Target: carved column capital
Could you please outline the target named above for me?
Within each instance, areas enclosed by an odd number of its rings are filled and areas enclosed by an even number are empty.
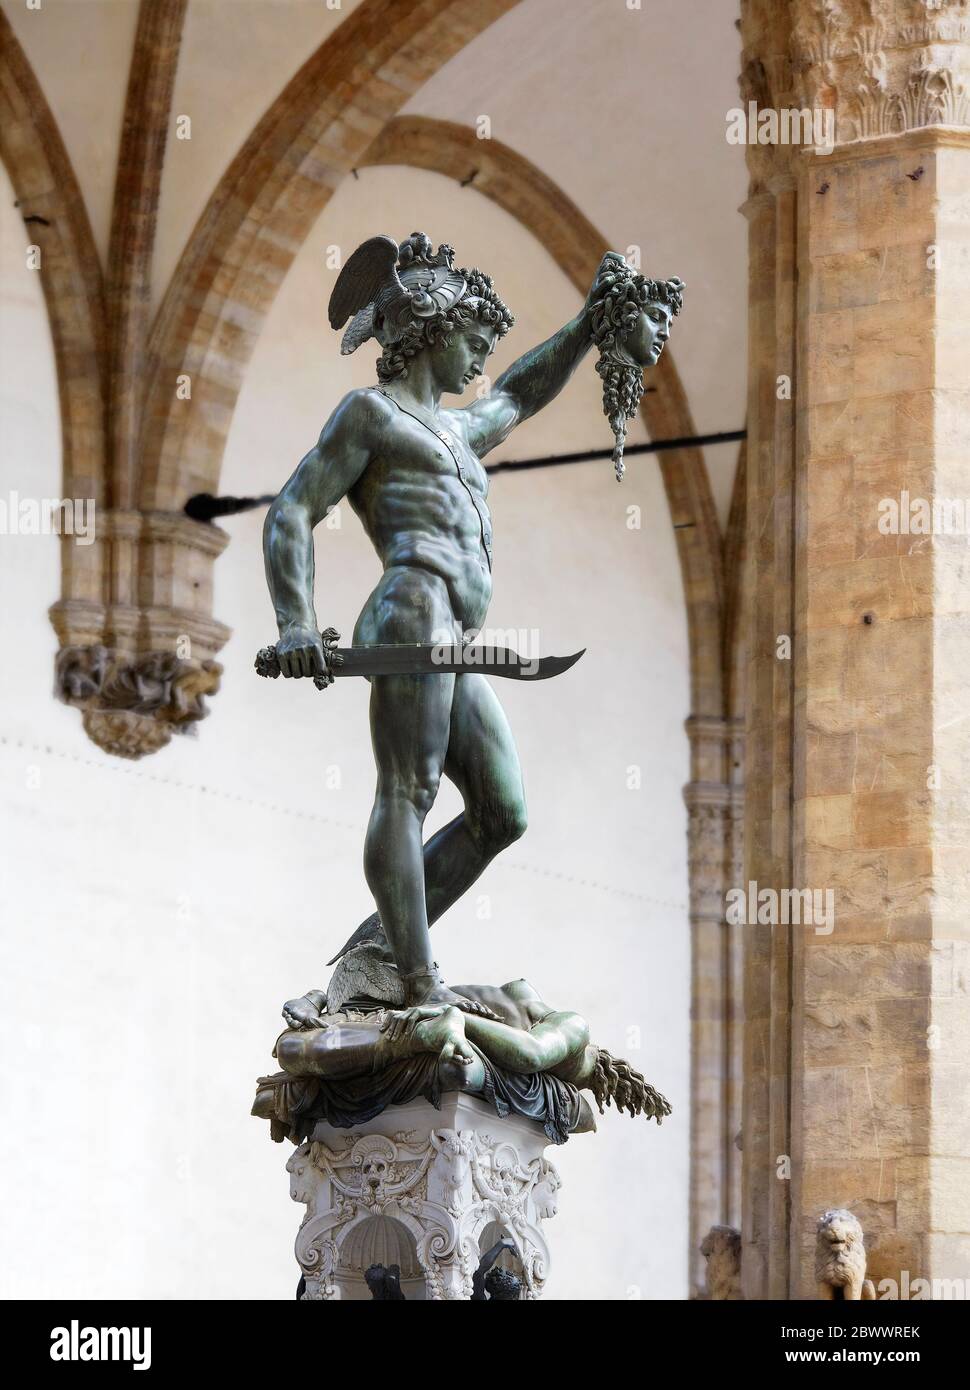
[[[786,7],[780,6],[773,0],[742,0],[739,25],[743,44],[739,77],[739,92],[745,113],[749,120],[751,111],[775,111],[792,105],[792,80],[790,18]],[[776,143],[750,143],[750,137],[745,151],[750,177],[750,191],[753,197],[763,193],[774,178],[785,171],[791,162],[792,146]]]
[[[792,7],[792,70],[798,104],[835,110],[835,143],[842,144],[934,125],[970,126],[970,7],[965,0],[796,0]]]
[[[761,143],[749,133],[746,154],[753,196],[788,186],[804,154],[930,127],[970,128],[970,0],[794,0],[782,6],[775,0],[742,0],[740,28],[743,42],[739,90],[749,124],[765,111],[779,119],[778,132]]]

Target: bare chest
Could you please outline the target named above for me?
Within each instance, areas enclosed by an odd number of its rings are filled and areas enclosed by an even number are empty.
[[[433,425],[406,414],[400,409],[385,435],[381,463],[384,476],[403,473],[457,478],[465,487],[484,500],[488,491],[488,476],[479,459],[467,446],[456,431],[449,428],[446,421]]]

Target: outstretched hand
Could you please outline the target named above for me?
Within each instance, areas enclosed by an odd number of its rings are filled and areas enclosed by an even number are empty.
[[[413,1041],[415,1031],[420,1023],[440,1018],[450,1006],[443,1004],[413,1006],[399,1011],[386,1011],[379,1025],[380,1031],[386,1034],[389,1041]]]

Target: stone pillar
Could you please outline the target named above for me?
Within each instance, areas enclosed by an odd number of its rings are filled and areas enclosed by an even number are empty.
[[[549,1142],[540,1124],[515,1116],[500,1118],[491,1107],[474,1097],[449,1092],[437,1110],[424,1101],[390,1108],[368,1123],[365,1131],[342,1131],[318,1122],[309,1140],[296,1149],[287,1163],[292,1199],[308,1207],[295,1243],[296,1258],[306,1284],[303,1300],[367,1300],[372,1297],[363,1275],[372,1264],[397,1265],[406,1301],[469,1301],[480,1257],[505,1236],[516,1248],[499,1256],[498,1266],[518,1276],[521,1300],[538,1300],[548,1275],[550,1258],[541,1223],[557,1213],[559,1174],[543,1153]]]
[[[748,144],[750,191],[743,209],[749,223],[749,331],[746,547],[750,609],[745,645],[747,657],[744,869],[742,886],[780,892],[791,885],[791,826],[793,582],[793,457],[795,193],[788,146]],[[778,1156],[790,1153],[789,1104],[790,941],[787,927],[754,924],[746,920],[738,928],[744,944],[744,1069],[742,1196],[742,1275],[745,1298],[788,1297],[788,1185],[775,1179]],[[772,110],[790,104],[791,72],[788,11],[768,0],[751,0],[742,6],[743,53],[740,86],[744,109]]]
[[[734,1142],[740,1126],[740,1053],[739,936],[726,926],[726,890],[735,881],[741,804],[739,729],[735,720],[693,716],[685,723],[691,744],[692,781],[683,789],[688,811],[688,866],[692,955],[691,1078],[691,1166],[689,1212],[689,1273],[692,1297],[703,1291],[706,1275],[699,1244],[713,1225],[733,1224],[738,1218],[740,1190],[739,1154]]]
[[[894,502],[970,499],[970,355],[966,326],[970,301],[970,12],[964,4],[918,0],[797,0],[787,8],[752,0],[742,6],[743,95],[763,108],[827,109],[834,116],[834,149],[749,148],[751,265],[748,534],[752,603],[748,669],[746,879],[775,890],[834,895],[835,920],[746,927],[743,1285],[747,1297],[814,1297],[812,1259],[816,1219],[827,1207],[848,1207],[863,1223],[872,1278],[964,1278],[970,1263],[970,1087],[964,1062],[970,1025],[965,897],[970,829],[970,721],[967,717],[965,635],[970,625],[970,557],[966,535],[891,532]],[[791,372],[791,401],[777,386]]]

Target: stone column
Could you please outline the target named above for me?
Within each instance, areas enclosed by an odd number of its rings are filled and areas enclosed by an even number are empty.
[[[693,716],[685,723],[691,744],[692,781],[683,789],[688,811],[688,866],[692,955],[691,1078],[691,1164],[689,1217],[689,1273],[692,1297],[700,1293],[705,1284],[705,1264],[698,1248],[707,1232],[715,1224],[734,1224],[738,1219],[740,1189],[739,1156],[735,1141],[740,1125],[740,1015],[738,934],[726,925],[726,891],[738,879],[736,863],[741,802],[739,728],[735,720]]]
[[[748,145],[750,192],[742,210],[749,224],[749,332],[746,547],[750,610],[745,646],[747,655],[744,868],[741,887],[781,892],[791,885],[791,800],[793,677],[793,457],[795,192],[789,148],[777,145]],[[744,1063],[742,1199],[742,1275],[745,1298],[788,1297],[788,1184],[775,1178],[778,1156],[789,1154],[790,988],[789,928],[752,923],[752,912],[740,926],[744,960]],[[740,84],[743,106],[771,110],[790,104],[791,68],[786,10],[765,0],[743,6],[744,51]]]
[[[747,927],[743,1275],[746,1297],[811,1297],[815,1220],[827,1207],[848,1206],[864,1225],[872,1278],[965,1278],[970,1264],[970,1092],[965,1062],[970,1027],[964,890],[970,873],[970,721],[965,690],[965,635],[970,627],[970,556],[966,535],[890,530],[902,494],[932,504],[970,498],[970,349],[966,328],[970,300],[970,13],[964,4],[922,0],[797,0],[787,8],[753,1],[742,6],[746,81],[764,107],[829,110],[834,116],[834,148],[828,153],[796,148],[750,151],[751,311],[748,532],[753,608],[749,655],[746,877],[765,887],[834,894],[835,922]],[[773,388],[788,361],[794,368],[790,403]],[[778,643],[793,638],[790,661]]]

